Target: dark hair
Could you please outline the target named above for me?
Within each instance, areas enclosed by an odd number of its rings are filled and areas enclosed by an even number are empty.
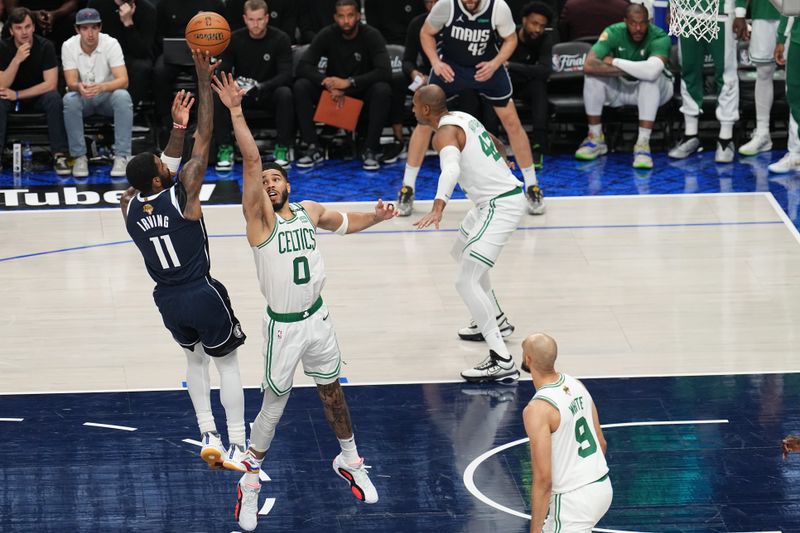
[[[33,14],[31,10],[25,7],[17,7],[10,11],[8,18],[8,24],[20,24],[24,22],[26,17],[30,17],[32,22],[34,22]]]
[[[137,155],[130,159],[126,167],[126,176],[128,181],[131,186],[145,194],[149,194],[152,190],[152,179],[159,176],[154,153],[146,152]]]
[[[336,8],[344,6],[351,6],[355,7],[356,10],[360,12],[360,3],[356,0],[336,0],[334,8],[336,9]]]
[[[289,181],[288,174],[285,168],[278,164],[274,162],[266,162],[262,164],[262,172],[269,170],[278,170],[287,182]]]
[[[635,12],[639,12],[644,13],[645,17],[649,19],[649,13],[647,8],[644,4],[636,3],[632,3],[625,9],[625,18],[627,18]]]
[[[520,15],[521,19],[526,17],[533,13],[539,14],[547,18],[549,24],[553,22],[555,15],[553,9],[545,3],[540,1],[536,1],[526,4],[521,10]]]

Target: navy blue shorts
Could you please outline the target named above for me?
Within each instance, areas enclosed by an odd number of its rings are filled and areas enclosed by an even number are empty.
[[[444,61],[454,70],[454,82],[448,83],[431,71],[428,83],[440,86],[445,92],[448,99],[465,90],[471,89],[476,91],[484,98],[495,107],[505,107],[511,98],[513,90],[510,78],[507,70],[504,66],[498,69],[489,80],[481,82],[474,79],[476,68],[472,66],[464,66]]]
[[[178,286],[157,286],[153,293],[154,300],[162,316],[163,322],[176,341],[182,346],[193,350],[199,341],[208,355],[215,357],[225,356],[244,343],[246,337],[233,311],[227,291],[223,284],[212,278],[208,277],[190,283]]]

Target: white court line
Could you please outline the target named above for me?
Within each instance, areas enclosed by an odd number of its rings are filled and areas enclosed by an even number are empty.
[[[23,418],[0,418],[0,422],[21,422],[25,419]]]
[[[82,425],[86,426],[102,428],[112,429],[124,431],[135,431],[138,429],[132,427],[117,425],[96,423],[90,422],[86,422]]]
[[[780,206],[772,193],[764,193],[766,196],[768,201],[787,227],[798,243],[800,243],[800,233],[786,213]]]
[[[188,439],[183,439],[182,442],[189,444],[194,445],[198,447],[202,447],[203,446],[201,442],[191,439],[186,438]]]
[[[490,457],[500,452],[529,441],[528,437],[525,437],[491,449],[474,459],[466,468],[463,475],[463,482],[468,491],[475,497],[487,505],[501,511],[526,520],[530,520],[531,516],[502,505],[489,498],[478,489],[474,481],[474,474],[480,464]],[[651,426],[729,423],[724,419],[713,419],[711,420],[677,421],[663,421],[635,422],[600,425],[604,428],[609,428],[633,426]],[[652,533],[626,530],[595,528],[592,530],[601,533]],[[783,533],[778,531],[745,532],[748,533]]]

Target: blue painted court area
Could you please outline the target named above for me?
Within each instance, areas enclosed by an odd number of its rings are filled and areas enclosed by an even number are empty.
[[[360,451],[366,458],[381,499],[372,507],[357,502],[330,467],[339,447],[325,420],[314,388],[295,388],[264,466],[272,481],[263,483],[261,499],[276,498],[273,510],[261,519],[257,531],[304,532],[527,532],[529,521],[497,509],[500,505],[516,513],[529,514],[530,464],[527,442],[515,445],[476,461],[481,455],[524,437],[520,413],[534,392],[529,380],[514,385],[422,384],[346,387]],[[800,455],[781,460],[780,441],[787,434],[800,432],[800,374],[601,379],[586,379],[605,425],[640,423],[647,425],[605,428],[615,501],[600,527],[610,530],[649,532],[713,532],[800,531]],[[182,440],[198,438],[191,402],[185,391],[2,396],[0,403],[0,435],[6,452],[0,455],[0,531],[235,531],[234,510],[236,473],[209,471],[199,457],[199,448]],[[252,421],[260,404],[260,392],[249,389],[246,393],[247,419]],[[464,484],[463,473],[473,463],[473,491]],[[87,422],[135,428],[133,432],[120,428],[83,426]],[[474,497],[477,490],[495,505]]]
[[[664,152],[654,154],[654,169],[650,172],[631,168],[632,154],[624,152],[611,153],[592,162],[576,161],[571,153],[545,157],[545,168],[538,173],[546,197],[573,196],[704,193],[727,192],[771,192],[796,226],[800,224],[800,175],[778,175],[769,173],[767,166],[781,157],[784,151],[775,151],[750,158],[737,158],[733,164],[715,164],[713,149],[684,160],[671,160]],[[380,198],[394,200],[402,183],[404,160],[385,166],[378,172],[363,171],[359,161],[330,160],[312,170],[290,170],[293,198],[325,202],[370,201]],[[25,206],[24,193],[13,193],[9,190],[33,192],[38,203],[46,204],[45,192],[55,192],[62,195],[59,202],[54,196],[52,207],[111,207],[115,203],[106,201],[104,193],[125,189],[127,184],[124,178],[110,179],[108,165],[92,165],[90,177],[81,179],[57,177],[52,171],[37,172],[15,180],[7,169],[0,175],[0,209],[18,209],[48,207],[47,205]],[[205,181],[216,186],[207,203],[239,203],[241,191],[241,166],[237,165],[232,173],[220,174],[210,168]],[[428,156],[420,172],[416,194],[417,199],[431,199],[435,196],[439,167],[438,158]],[[65,187],[73,194],[96,191],[98,202],[81,205],[70,204],[63,199]],[[20,205],[15,206],[8,202],[12,194]],[[464,197],[458,190],[455,197]]]

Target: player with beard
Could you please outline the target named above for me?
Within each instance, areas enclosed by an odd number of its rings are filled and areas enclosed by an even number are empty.
[[[225,410],[231,449],[243,456],[245,447],[244,400],[236,349],[244,343],[245,337],[232,309],[226,288],[210,276],[209,246],[199,196],[207,166],[213,122],[213,111],[210,78],[214,68],[207,53],[193,51],[198,81],[198,124],[191,158],[180,171],[177,183],[172,179],[180,164],[189,110],[194,101],[190,94],[180,91],[172,104],[173,127],[167,147],[160,158],[151,153],[139,154],[129,161],[125,172],[131,186],[121,198],[121,208],[128,232],[144,258],[146,269],[156,283],[153,297],[168,330],[183,348],[187,358],[187,388],[195,410],[202,438],[201,457],[212,467],[221,467],[226,452],[215,424],[210,401],[209,363],[213,359],[220,376],[220,399]]]
[[[239,481],[236,514],[240,528],[250,532],[257,527],[258,495],[260,490],[259,471],[291,392],[295,370],[302,361],[304,373],[314,379],[329,424],[339,441],[341,451],[333,460],[333,471],[346,481],[356,498],[366,503],[377,503],[378,496],[356,447],[350,414],[339,380],[341,356],[329,311],[320,296],[326,280],[323,258],[317,246],[316,233],[318,227],[342,235],[361,231],[397,215],[394,206],[378,200],[373,213],[342,212],[330,210],[314,201],[288,202],[291,189],[286,170],[275,163],[261,164],[258,148],[246,123],[241,104],[244,93],[229,74],[214,79],[214,88],[223,104],[229,108],[235,136],[243,158],[243,211],[246,222],[246,237],[253,251],[261,291],[268,303],[264,319],[264,344],[265,374],[262,386],[264,393],[262,407],[252,426],[250,446],[244,459],[238,462],[234,456],[224,462],[226,468],[246,472]]]

